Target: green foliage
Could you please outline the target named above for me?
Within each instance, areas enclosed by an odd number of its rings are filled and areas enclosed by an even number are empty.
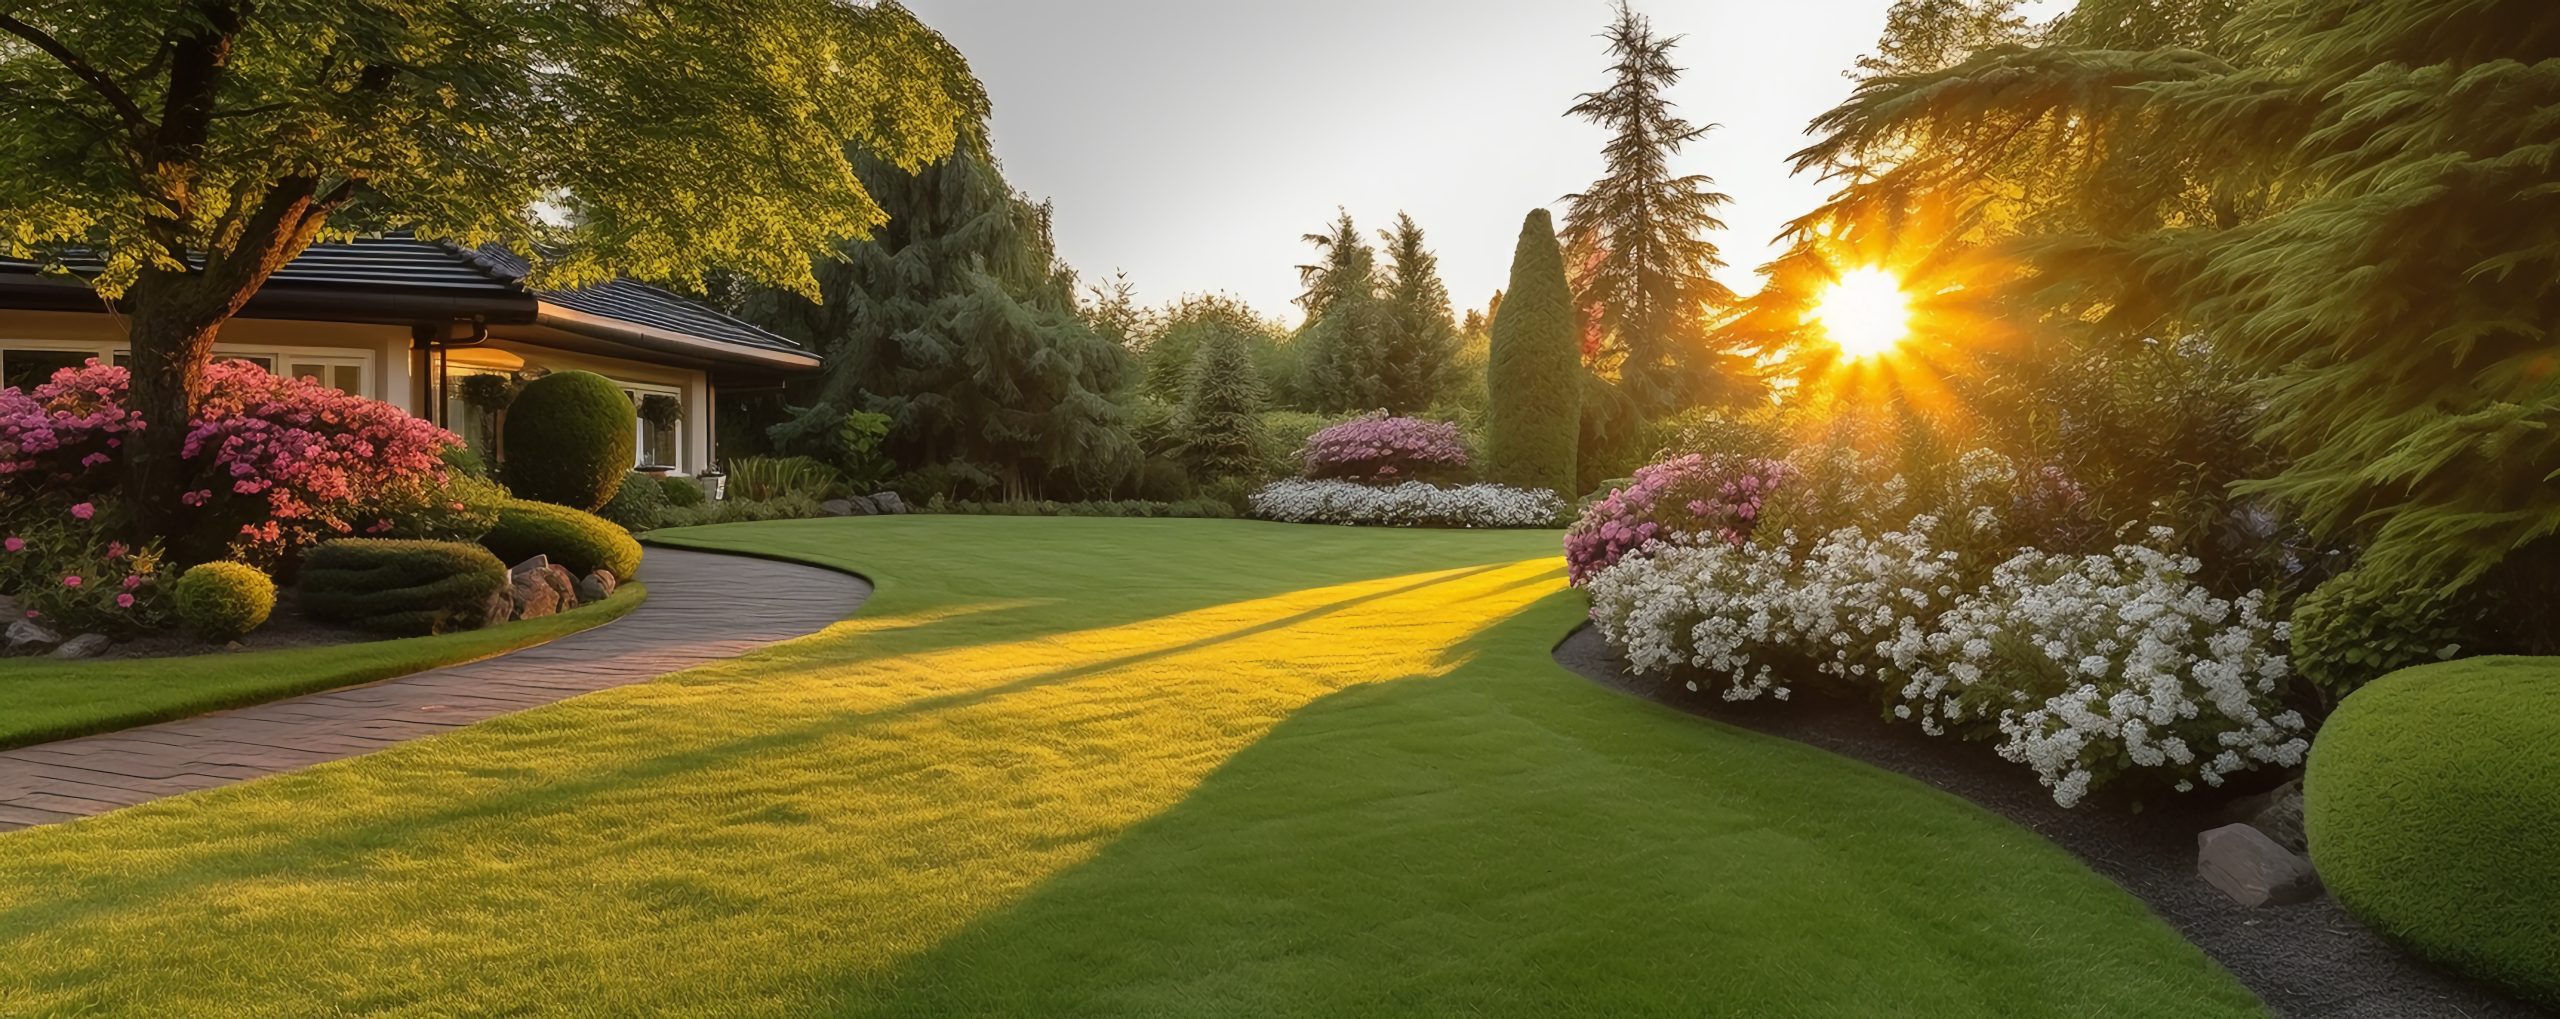
[[[1255,359],[1257,371],[1268,384],[1279,365],[1285,328],[1261,316],[1239,298],[1221,294],[1188,296],[1162,312],[1156,328],[1142,337],[1143,393],[1166,404],[1179,403],[1188,392],[1194,353],[1214,338],[1233,337],[1243,340]]]
[[[940,502],[928,504],[924,512],[965,515],[998,516],[1121,518],[1192,518],[1229,519],[1237,516],[1237,511],[1226,502],[1206,497],[1173,501],[1125,500],[1065,502],[1049,501],[1021,502]]]
[[[1261,414],[1261,430],[1264,440],[1262,474],[1271,477],[1288,477],[1297,475],[1304,467],[1297,457],[1310,437],[1323,429],[1361,416],[1285,410],[1274,410]]]
[[[627,477],[612,499],[596,511],[597,515],[635,533],[662,526],[665,515],[673,507],[667,496],[668,487],[660,482],[679,480],[672,478],[662,479],[635,471]]]
[[[587,511],[600,507],[615,495],[633,465],[636,452],[636,415],[632,404],[617,385],[599,374],[582,371],[553,372],[526,384],[503,423],[507,476],[515,495]]]
[[[1151,502],[1178,502],[1192,498],[1197,489],[1196,483],[1184,465],[1170,460],[1151,458],[1142,464],[1134,486],[1137,500]]]
[[[1558,242],[1546,209],[1528,213],[1517,245],[1504,300],[1491,326],[1488,372],[1487,480],[1522,488],[1551,490],[1568,499],[1577,490],[1575,466],[1583,369],[1579,359],[1575,312]]]
[[[845,491],[845,478],[829,464],[808,457],[748,457],[731,463],[727,486],[729,498],[763,502],[789,494],[805,495],[815,502]]]
[[[501,620],[489,617],[490,602],[507,584],[506,566],[484,548],[457,542],[379,539],[343,539],[320,544],[306,556],[298,580],[303,611],[314,618],[392,634],[430,634],[472,629]],[[563,513],[576,512],[547,504],[523,503]]]
[[[734,496],[721,501],[701,503],[691,507],[671,508],[662,519],[662,527],[678,527],[708,524],[815,518],[825,515],[818,498],[804,492],[785,492],[767,499],[747,499]]]
[[[642,547],[622,528],[598,516],[559,505],[527,500],[512,500],[503,507],[497,527],[481,540],[486,548],[507,563],[517,563],[540,554],[580,576],[601,568],[620,580],[632,579],[642,562]]]
[[[2348,570],[2319,585],[2296,602],[2291,618],[2291,659],[2295,671],[2332,698],[2343,697],[2382,676],[2414,666],[2480,650],[2483,636],[2478,614],[2466,594],[2449,594],[2434,585],[2403,585],[2387,575],[2358,568]]]
[[[824,415],[829,429],[847,408],[885,415],[890,420],[884,451],[892,462],[912,470],[934,464],[993,479],[1003,492],[1026,497],[1058,477],[1083,487],[1104,487],[1131,472],[1141,454],[1113,396],[1134,381],[1135,359],[1121,344],[1097,334],[1077,312],[1074,275],[1056,256],[1049,209],[1012,191],[986,150],[982,124],[973,122],[959,151],[913,171],[874,158],[856,160],[865,184],[890,214],[890,222],[870,239],[844,245],[821,268],[817,301],[782,291],[759,292],[746,301],[746,315],[825,354],[828,362],[809,414]]]
[[[1423,231],[1409,214],[1399,213],[1394,230],[1380,232],[1388,262],[1383,289],[1384,323],[1376,354],[1379,398],[1369,408],[1409,414],[1431,405],[1441,395],[1458,340],[1447,288],[1439,277],[1436,256],[1426,248]]]
[[[670,476],[656,480],[668,505],[673,508],[689,508],[699,506],[708,500],[708,496],[699,482],[689,478]]]
[[[875,487],[894,467],[882,449],[889,435],[891,421],[888,415],[865,411],[839,412],[834,405],[823,401],[813,408],[787,408],[791,416],[767,429],[774,449],[785,456],[807,458],[822,462],[841,474],[849,487]]]
[[[1375,253],[1346,210],[1325,232],[1305,234],[1302,239],[1319,249],[1319,261],[1298,267],[1305,289],[1298,301],[1308,314],[1298,338],[1306,379],[1306,400],[1315,409],[1329,411],[1365,411],[1382,408],[1388,396],[1387,368],[1382,359],[1390,323],[1390,308],[1381,296],[1382,282]]]
[[[457,382],[458,396],[466,405],[485,411],[503,410],[509,406],[521,390],[524,381],[518,375],[487,372],[475,372],[464,376]]]
[[[1243,336],[1223,331],[1207,338],[1194,356],[1189,386],[1177,421],[1182,457],[1201,478],[1257,477],[1265,461],[1260,417],[1266,393]]]
[[[178,618],[188,631],[211,643],[229,642],[254,630],[266,621],[275,604],[276,590],[273,580],[256,568],[238,562],[207,562],[192,567],[179,577],[174,590],[174,607]]]
[[[1714,312],[1733,303],[1736,296],[1712,274],[1724,264],[1709,234],[1724,229],[1716,211],[1731,200],[1704,175],[1677,175],[1669,168],[1672,157],[1713,128],[1676,117],[1665,95],[1683,73],[1670,56],[1680,37],[1655,36],[1648,20],[1621,1],[1604,36],[1616,61],[1610,86],[1582,96],[1567,114],[1590,120],[1612,132],[1603,152],[1605,174],[1580,193],[1567,196],[1563,238],[1572,268],[1572,300],[1590,324],[1602,362],[1611,366],[1638,413],[1650,416],[1712,398],[1724,402],[1752,392],[1750,364],[1736,353],[1712,348],[1703,325]]]
[[[2560,902],[2560,869],[2551,865],[2552,846],[2560,845],[2560,658],[2498,657],[2429,665],[2393,673],[2355,693],[2330,717],[2311,750],[2304,781],[2306,833],[2320,877],[2342,905],[2379,931],[2435,962],[2548,1005],[2560,1005],[2560,926],[2552,923],[2554,904]]]

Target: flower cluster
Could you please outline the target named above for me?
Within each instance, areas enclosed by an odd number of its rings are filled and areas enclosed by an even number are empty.
[[[1992,569],[1986,584],[1964,589],[1965,556],[1938,541],[1945,526],[1925,515],[1904,529],[1875,536],[1845,527],[1796,550],[1791,542],[1647,544],[1586,580],[1594,625],[1643,673],[1688,675],[1691,689],[1712,683],[1726,699],[1786,698],[1789,678],[1818,676],[1877,697],[1897,719],[1916,720],[1927,733],[1998,739],[2002,757],[2032,767],[2060,805],[2075,806],[2094,786],[2137,774],[2184,791],[2260,765],[2297,765],[2307,747],[2305,720],[2280,705],[2279,689],[2287,675],[2284,626],[2266,619],[2262,594],[2222,600],[2195,582],[2197,561],[2139,544],[2077,557],[2021,549]]]
[[[1682,542],[1712,538],[1728,544],[1742,544],[1757,527],[1765,502],[1793,476],[1793,468],[1777,460],[1691,454],[1640,468],[1629,483],[1588,506],[1569,530],[1565,542],[1569,576],[1577,584],[1651,541]]]
[[[111,510],[86,500],[66,506],[13,507],[0,539],[0,591],[12,592],[25,617],[68,633],[127,633],[166,626],[170,615],[166,585],[162,581],[163,558],[157,545],[132,546],[111,536],[123,525]]]
[[[1552,492],[1483,484],[1443,487],[1414,481],[1381,487],[1345,481],[1285,480],[1268,485],[1248,497],[1252,517],[1286,522],[1360,525],[1519,528],[1552,526],[1564,510],[1564,501]]]
[[[195,555],[233,554],[273,562],[319,540],[351,534],[389,534],[401,529],[400,516],[463,510],[441,492],[449,477],[443,454],[460,444],[452,434],[385,403],[349,395],[307,380],[281,378],[247,362],[214,362],[203,371],[204,394],[183,438],[182,464],[192,482],[181,499],[192,511]],[[123,447],[144,423],[125,409],[129,380],[126,369],[92,361],[25,392],[0,390],[0,494],[33,506],[115,494],[122,481]]]
[[[1335,479],[1376,482],[1398,482],[1444,476],[1462,472],[1470,461],[1457,424],[1402,417],[1375,415],[1336,424],[1312,434],[1298,454],[1307,478],[1320,480]]]

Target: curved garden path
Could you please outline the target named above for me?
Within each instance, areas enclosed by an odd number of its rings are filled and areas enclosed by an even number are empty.
[[[511,653],[380,682],[113,732],[0,751],[0,831],[70,820],[169,795],[227,784],[347,757],[593,691],[635,683],[823,629],[849,614],[872,593],[868,582],[833,570],[763,559],[654,547],[646,555],[647,601],[622,619]]]

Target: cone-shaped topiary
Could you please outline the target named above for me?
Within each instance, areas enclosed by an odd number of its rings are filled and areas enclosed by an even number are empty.
[[[619,581],[632,579],[640,565],[643,548],[621,527],[602,517],[556,505],[519,499],[506,502],[500,510],[498,525],[482,538],[482,545],[511,565],[541,554],[581,576],[600,568],[611,573]]]
[[[255,630],[267,620],[277,599],[274,582],[260,570],[242,563],[220,561],[198,564],[181,575],[174,588],[174,604],[180,620],[187,630],[204,640],[219,643],[233,640]]]
[[[1561,254],[1548,211],[1539,208],[1528,215],[1517,244],[1509,282],[1491,329],[1487,381],[1487,479],[1514,487],[1551,490],[1568,499],[1574,496],[1581,382],[1576,318]]]
[[[591,511],[610,501],[633,466],[636,449],[636,412],[629,398],[612,381],[591,372],[571,371],[551,373],[526,384],[506,413],[503,442],[507,460],[506,481],[518,496]]]
[[[299,582],[304,611],[316,618],[394,634],[429,634],[468,629],[502,621],[493,611],[492,598],[508,584],[506,567],[484,548],[457,542],[374,539],[341,539],[320,544],[304,559]]]

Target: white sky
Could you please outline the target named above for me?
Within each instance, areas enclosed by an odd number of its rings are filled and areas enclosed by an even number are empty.
[[[1578,94],[1604,85],[1608,61],[1597,34],[1610,18],[1605,0],[1080,0],[908,0],[909,6],[963,50],[994,99],[994,142],[1010,182],[1033,196],[1054,199],[1061,253],[1092,282],[1123,268],[1149,305],[1194,292],[1227,291],[1292,324],[1298,320],[1296,266],[1311,255],[1299,235],[1322,229],[1342,205],[1372,234],[1404,209],[1426,229],[1457,307],[1479,306],[1503,284],[1522,215],[1585,186],[1598,172],[1602,130],[1562,115]],[[1803,125],[1848,94],[1844,70],[1874,44],[1889,0],[1636,0],[1661,32],[1687,35],[1674,54],[1688,72],[1672,96],[1688,119],[1724,125],[1684,152],[1675,168],[1708,174],[1735,200],[1726,213],[1726,282],[1748,293],[1778,227],[1823,197],[1813,178],[1788,176],[1785,156],[1803,145]]]

